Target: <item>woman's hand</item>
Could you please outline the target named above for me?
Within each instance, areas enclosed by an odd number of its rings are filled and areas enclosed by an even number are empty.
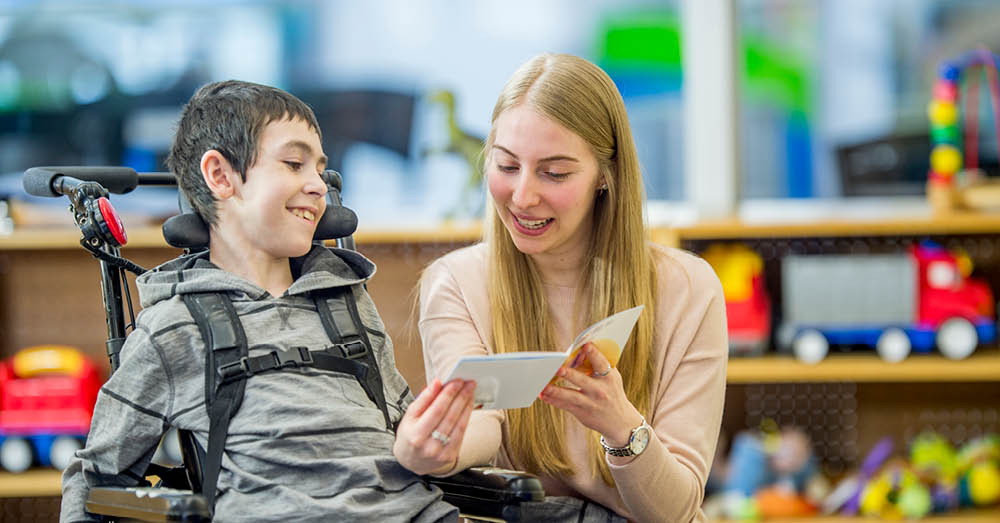
[[[571,367],[561,367],[556,375],[575,387],[574,388],[550,384],[545,387],[540,395],[541,399],[551,405],[569,412],[585,426],[603,435],[609,446],[620,447],[627,445],[631,434],[631,430],[641,424],[642,416],[630,402],[625,394],[621,375],[593,344],[588,343],[580,350],[580,357],[576,358]],[[587,374],[574,369],[580,361],[585,358],[595,370],[592,374]]]
[[[438,379],[433,381],[408,407],[397,428],[393,454],[404,467],[418,474],[439,474],[450,471],[457,463],[460,449],[473,407],[473,395],[476,385],[474,381],[454,380],[443,386]]]

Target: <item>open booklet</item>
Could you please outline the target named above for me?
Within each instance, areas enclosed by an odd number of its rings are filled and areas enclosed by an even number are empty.
[[[475,380],[477,384],[474,402],[488,409],[522,408],[529,406],[564,363],[568,364],[578,356],[580,348],[591,341],[614,366],[619,360],[621,353],[644,306],[640,305],[617,313],[595,323],[581,332],[565,352],[522,352],[462,357],[442,383],[456,379]],[[589,361],[583,360],[576,368],[583,372],[591,372]]]

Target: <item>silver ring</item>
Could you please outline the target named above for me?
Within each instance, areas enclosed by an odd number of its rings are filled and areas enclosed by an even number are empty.
[[[609,366],[605,371],[601,372],[592,372],[591,375],[593,377],[599,377],[597,378],[603,377],[609,374],[612,368],[610,365]]]
[[[435,429],[431,434],[431,438],[438,440],[442,446],[447,446],[451,440],[449,436]]]

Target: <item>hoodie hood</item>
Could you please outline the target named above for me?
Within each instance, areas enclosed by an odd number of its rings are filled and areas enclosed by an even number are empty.
[[[267,291],[254,283],[219,268],[210,261],[208,250],[180,256],[142,274],[136,280],[141,306],[146,308],[177,295],[207,292],[223,292],[241,294],[252,300],[264,299],[269,296]],[[314,290],[347,286],[366,282],[374,275],[376,268],[372,262],[356,251],[314,245],[306,255],[289,260],[294,282],[285,293],[289,295],[303,294]]]

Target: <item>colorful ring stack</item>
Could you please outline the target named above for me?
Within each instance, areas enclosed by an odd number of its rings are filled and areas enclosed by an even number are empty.
[[[933,97],[928,107],[928,113],[931,129],[931,140],[933,145],[930,160],[929,182],[950,187],[955,175],[963,166],[963,156],[959,144],[960,135],[958,126],[960,114],[958,105],[959,91],[959,82],[963,69],[951,62],[946,62],[941,66],[938,78],[933,89]]]
[[[988,50],[984,48],[966,52],[955,59],[942,63],[933,90],[932,99],[928,107],[932,146],[929,177],[930,188],[951,189],[956,174],[964,168],[975,169],[978,165],[978,157],[964,158],[965,154],[978,156],[978,114],[963,115],[960,108],[961,82],[965,73],[978,74],[980,69],[985,69],[998,139],[998,147],[1000,147],[1000,80],[997,69],[1000,59]],[[978,77],[971,77],[968,82],[966,108],[977,108]],[[964,115],[965,121],[965,137],[959,127]],[[964,138],[964,148],[959,145]]]

